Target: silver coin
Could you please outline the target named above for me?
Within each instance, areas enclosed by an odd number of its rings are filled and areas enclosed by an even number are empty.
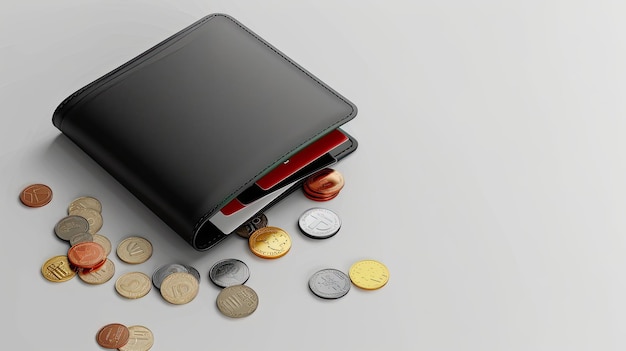
[[[235,231],[239,236],[245,238],[249,238],[254,231],[261,228],[268,226],[268,218],[262,213],[254,217],[239,227]]]
[[[309,287],[312,292],[319,297],[327,299],[335,299],[343,297],[349,292],[351,284],[350,278],[344,273],[336,269],[328,268],[319,271],[313,274],[309,280]]]
[[[173,263],[175,264],[171,264],[165,265],[160,267],[153,273],[152,278],[153,285],[159,290],[164,279],[168,276],[173,273],[181,272],[186,273],[190,273],[186,266],[179,264]]]
[[[223,288],[236,285],[242,285],[250,278],[250,272],[248,266],[243,262],[237,259],[225,259],[214,264],[209,271],[209,279],[216,285]]]
[[[65,241],[69,241],[75,235],[80,233],[89,232],[89,225],[88,220],[80,216],[74,215],[70,215],[61,219],[55,226],[54,230],[56,235],[61,239]]]
[[[195,277],[199,284],[201,278],[200,274],[196,268],[192,266],[188,265],[182,265],[188,270],[188,274],[189,273]]]
[[[84,242],[93,242],[94,240],[93,235],[87,232],[82,232],[84,233],[79,233],[72,236],[69,241],[71,246],[73,246],[79,243]]]
[[[338,215],[334,212],[328,209],[322,208],[311,208],[303,213],[299,218],[298,225],[303,234],[309,237],[317,239],[325,239],[334,236],[339,230],[341,226],[341,221]]]

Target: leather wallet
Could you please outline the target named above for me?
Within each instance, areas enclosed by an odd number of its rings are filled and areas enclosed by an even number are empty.
[[[357,149],[357,141],[339,127],[356,116],[357,109],[355,105],[235,19],[225,14],[212,14],[201,19],[67,97],[54,111],[52,121],[55,126],[149,208],[181,237],[198,250],[208,250],[230,234],[219,229],[210,219],[241,194],[250,194],[257,181],[276,167],[289,162],[290,158],[331,132],[339,129],[348,139],[316,160],[320,167],[341,159]],[[314,161],[289,181],[285,180],[275,187],[290,186],[253,215],[262,212],[302,185],[304,175],[315,170]]]

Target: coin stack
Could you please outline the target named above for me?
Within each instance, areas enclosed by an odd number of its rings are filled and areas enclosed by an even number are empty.
[[[250,276],[250,272],[248,266],[241,260],[231,258],[218,261],[213,265],[209,271],[209,278],[217,286],[222,288],[216,299],[216,303],[219,311],[226,316],[233,318],[240,318],[248,316],[257,309],[259,300],[255,291],[251,288],[245,285]]]
[[[177,305],[189,303],[197,296],[199,290],[200,276],[199,272],[193,266],[175,263],[164,265],[155,270],[152,276],[152,283],[160,292],[161,296],[169,303]]]
[[[315,201],[328,201],[336,197],[344,186],[345,182],[341,173],[336,170],[328,168],[325,168],[308,177],[303,184],[303,190],[306,197]]]
[[[96,342],[102,347],[108,349],[116,349],[120,351],[147,351],[154,345],[154,337],[152,332],[144,326],[138,325],[127,327],[125,325],[118,323],[110,323],[101,328],[96,335]]]

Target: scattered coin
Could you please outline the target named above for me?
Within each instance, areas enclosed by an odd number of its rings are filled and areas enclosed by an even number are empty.
[[[123,261],[130,264],[139,264],[144,262],[148,260],[151,256],[153,252],[152,244],[146,239],[142,237],[136,236],[131,236],[121,241],[116,250],[118,257]]]
[[[103,224],[103,219],[101,213],[93,209],[89,208],[79,208],[73,211],[72,210],[72,215],[80,216],[84,218],[88,221],[89,225],[88,233],[94,234],[98,232],[102,228]]]
[[[163,298],[170,303],[178,305],[187,303],[193,300],[196,296],[199,290],[199,284],[197,279],[192,274],[183,272],[176,272],[170,274],[166,277],[163,280],[160,291]]]
[[[85,208],[91,209],[95,210],[100,213],[102,212],[102,206],[99,200],[93,197],[85,196],[74,199],[68,208],[68,214],[70,215],[75,214],[74,211]]]
[[[93,285],[97,285],[102,284],[110,280],[114,275],[115,271],[115,267],[114,263],[110,260],[106,259],[103,265],[90,270],[84,270],[78,274],[79,278],[83,281],[89,284]]]
[[[105,256],[109,255],[112,249],[112,245],[110,241],[106,236],[99,234],[95,233],[97,234],[92,234],[93,240],[93,242],[95,242],[99,244],[104,248],[105,252]]]
[[[74,235],[70,238],[70,246],[73,246],[79,243],[84,242],[93,242],[93,235],[89,233],[85,232],[81,233],[78,233]]]
[[[67,256],[63,255],[59,255],[53,257],[49,259],[42,265],[41,272],[45,279],[52,282],[64,282],[69,280],[74,277],[76,273],[74,271],[71,267],[69,262]]]
[[[128,341],[124,346],[118,347],[118,351],[147,351],[153,346],[154,342],[154,337],[152,332],[148,328],[138,325],[128,327],[129,331],[129,337]]]
[[[216,302],[220,312],[226,316],[234,318],[239,318],[248,316],[254,312],[257,309],[259,300],[255,291],[251,288],[245,285],[235,285],[224,288],[218,295]]]
[[[155,270],[152,276],[152,282],[154,286],[159,290],[163,281],[167,276],[173,273],[180,272],[189,273],[187,267],[181,264],[174,263],[170,264],[164,265]]]
[[[20,195],[20,199],[23,204],[29,207],[40,207],[44,206],[50,202],[52,198],[52,192],[51,188],[46,185],[42,184],[32,184],[23,189]]]
[[[373,290],[381,288],[389,281],[389,271],[385,265],[375,260],[363,260],[357,262],[352,265],[349,271],[349,275],[351,280],[357,287],[368,290]]]
[[[237,259],[225,259],[220,261],[219,261],[212,266],[209,271],[209,277],[212,282],[218,286],[224,288],[234,285],[242,285],[250,278],[250,272],[248,266],[243,262]]]
[[[332,237],[338,232],[341,227],[341,221],[338,215],[334,212],[328,209],[322,208],[311,208],[303,213],[299,218],[298,225],[303,234],[314,239],[324,239]]]
[[[265,214],[261,213],[243,224],[237,229],[235,231],[239,236],[247,239],[256,230],[268,226],[268,220]]]
[[[67,254],[68,259],[70,263],[74,266],[78,268],[93,268],[104,261],[106,258],[104,250],[101,245],[93,242],[82,242],[70,247]]]
[[[196,268],[192,266],[188,265],[183,265],[194,278],[200,283],[200,278],[201,280],[200,274]]]
[[[71,237],[79,233],[89,232],[89,225],[88,221],[84,218],[80,216],[74,215],[69,215],[59,220],[55,226],[54,230],[56,235],[61,239],[65,241],[70,241]]]
[[[122,296],[131,299],[135,299],[140,298],[148,294],[152,286],[149,277],[145,274],[141,272],[129,272],[120,276],[117,280],[115,284],[116,291]]]
[[[317,201],[327,201],[337,196],[338,194],[344,186],[345,182],[341,173],[331,168],[325,168],[308,177],[303,184],[304,195],[308,198]]]
[[[109,349],[116,349],[123,346],[127,343],[129,339],[130,333],[128,328],[122,324],[116,323],[112,323],[107,325],[106,325],[99,330],[96,337],[97,342],[101,347]]]
[[[312,292],[319,297],[327,299],[337,299],[346,295],[350,289],[350,278],[344,273],[336,269],[328,268],[319,271],[313,274],[309,280],[309,287]]]
[[[278,258],[283,256],[291,249],[291,239],[288,233],[282,229],[277,227],[268,226],[268,227],[261,228],[252,233],[249,239],[249,247],[252,252],[259,257],[266,258]]]

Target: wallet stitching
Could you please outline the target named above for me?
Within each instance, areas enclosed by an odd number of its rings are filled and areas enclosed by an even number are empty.
[[[354,106],[341,96],[321,82],[315,77],[270,45],[264,40],[230,17],[222,14],[216,14],[229,20],[252,36],[264,45],[307,76],[314,81],[320,86],[329,92],[349,106],[351,110],[345,117],[339,119],[337,122],[339,122],[349,118],[355,111]],[[224,200],[214,206],[199,219],[194,226],[193,231],[196,235],[199,228],[206,219],[208,217],[213,214],[215,210],[221,206],[223,206],[226,201]],[[256,177],[272,167],[272,165],[268,165],[246,182],[226,196],[226,200],[242,189],[248,186]],[[314,139],[328,129],[324,129],[305,140],[296,147],[288,152],[285,153],[273,162],[275,163],[279,160],[313,139]]]

